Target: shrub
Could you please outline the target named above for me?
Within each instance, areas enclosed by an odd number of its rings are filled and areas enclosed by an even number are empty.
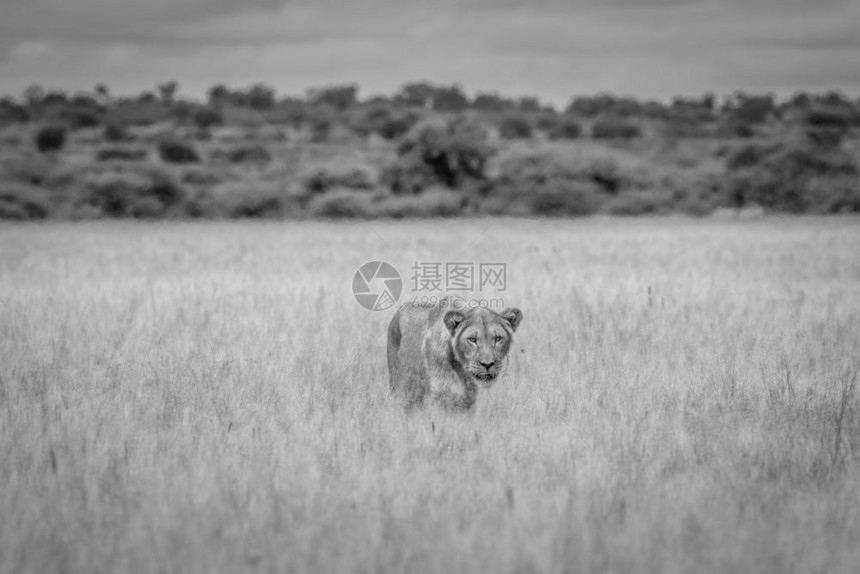
[[[209,166],[195,165],[188,165],[183,167],[180,173],[180,180],[183,184],[187,184],[193,186],[205,186],[210,187],[224,182],[231,179],[230,174],[220,169],[215,169]]]
[[[354,116],[350,123],[350,127],[358,134],[365,137],[374,132],[387,140],[394,140],[404,136],[421,117],[412,110],[401,111],[392,109],[389,105],[379,104],[364,110]]]
[[[367,218],[375,215],[373,203],[373,197],[369,194],[362,194],[350,189],[336,189],[312,199],[308,209],[310,214],[315,217],[343,219],[348,218]]]
[[[225,149],[217,149],[212,152],[211,157],[214,160],[225,160],[231,163],[244,163],[265,164],[271,161],[272,157],[270,152],[265,146],[258,144],[247,144]]]
[[[551,216],[577,216],[593,214],[599,210],[604,200],[600,197],[600,190],[595,184],[585,181],[570,181],[568,182],[553,182],[537,186],[526,195],[526,200],[533,214]]]
[[[737,93],[730,104],[728,111],[733,117],[742,122],[748,124],[759,124],[764,122],[775,112],[775,99],[771,94],[756,95]]]
[[[758,144],[747,144],[739,147],[730,152],[726,159],[726,168],[733,171],[753,166],[759,163],[770,154],[774,151],[775,147]]]
[[[558,120],[552,123],[548,128],[547,132],[550,139],[555,140],[571,140],[581,138],[583,131],[581,124],[573,118],[566,116],[561,116]]]
[[[0,99],[0,125],[12,123],[25,123],[31,120],[31,113],[27,107],[16,102],[12,98],[4,97]]]
[[[336,124],[333,119],[324,115],[317,115],[310,120],[311,141],[317,143],[321,143],[329,140]]]
[[[400,138],[407,134],[420,120],[421,115],[411,110],[407,110],[387,118],[377,123],[375,127],[375,131],[384,138],[390,140],[395,140]]]
[[[338,161],[316,166],[302,177],[303,186],[307,194],[312,195],[326,192],[337,188],[357,190],[373,190],[377,188],[378,182],[378,175],[373,167],[365,164],[351,162]]]
[[[35,142],[38,150],[42,153],[46,153],[59,151],[65,146],[67,134],[66,128],[59,125],[41,127],[37,132],[35,138]]]
[[[299,210],[298,200],[281,183],[256,180],[243,180],[226,182],[200,190],[188,205],[188,212],[192,217],[237,218],[278,218],[298,214]]]
[[[609,158],[598,158],[588,163],[583,171],[587,179],[598,185],[604,191],[613,195],[617,194],[628,182],[621,172],[617,164]]]
[[[663,138],[667,140],[674,140],[686,138],[705,138],[711,135],[708,124],[704,121],[694,116],[681,115],[672,115],[664,119],[660,128],[660,132]]]
[[[2,169],[0,169],[0,181],[13,181],[23,183],[34,186],[41,186],[54,172],[57,166],[50,159],[38,154],[30,154],[7,157],[2,159]]]
[[[214,127],[223,125],[224,121],[223,114],[217,109],[209,107],[203,107],[197,109],[193,112],[191,117],[192,121],[196,127],[202,130],[207,130]]]
[[[101,125],[102,117],[100,113],[94,110],[82,108],[70,108],[61,114],[62,120],[75,129],[95,128]]]
[[[521,114],[512,113],[504,115],[499,124],[499,133],[502,138],[507,139],[529,139],[533,136],[534,128],[527,118]]]
[[[468,115],[460,115],[442,120],[433,120],[417,124],[404,139],[400,146],[396,162],[387,173],[387,182],[395,193],[413,194],[428,187],[439,186],[456,189],[471,181],[486,181],[485,169],[487,160],[493,152],[486,129],[480,122]]]
[[[596,139],[633,139],[641,136],[641,130],[638,125],[618,117],[609,116],[597,120],[592,126],[592,137]]]
[[[750,138],[756,136],[756,131],[752,124],[733,118],[728,118],[718,124],[715,133],[718,137],[729,138]]]
[[[809,111],[805,118],[805,135],[809,142],[815,145],[827,147],[837,147],[841,145],[851,129],[852,117],[846,110],[822,108]]]
[[[804,119],[805,123],[810,126],[817,127],[838,128],[844,131],[850,129],[852,122],[852,114],[846,110],[834,108],[817,108],[809,111]]]
[[[536,119],[535,122],[536,127],[541,130],[548,131],[552,129],[560,120],[562,116],[553,111],[546,111],[539,114]],[[567,118],[572,116],[563,116]]]
[[[860,213],[860,178],[844,174],[830,177],[811,177],[806,183],[806,193],[812,200],[805,210],[824,214],[837,213]]]
[[[142,126],[149,126],[164,122],[171,120],[171,107],[153,99],[138,99],[136,100],[125,100],[117,101],[112,107],[110,111],[110,121],[117,122],[123,125]]]
[[[524,195],[529,189],[537,189],[543,186],[557,187],[563,185],[583,183],[595,186],[598,191],[610,195],[617,194],[624,188],[632,185],[628,178],[611,158],[586,159],[576,156],[567,157],[554,153],[531,152],[523,154],[511,154],[499,160],[499,171],[489,187],[489,193],[498,196]]]
[[[607,210],[611,215],[628,216],[634,216],[650,214],[654,214],[665,211],[668,203],[666,197],[662,197],[659,193],[654,190],[633,190],[615,198],[608,203]]]
[[[732,205],[739,207],[754,203],[770,210],[793,212],[815,211],[824,213],[856,209],[857,190],[860,185],[860,170],[851,156],[841,149],[807,145],[777,146],[767,151],[755,163],[735,162],[736,169],[732,170],[724,185],[726,196]]]
[[[75,203],[75,209],[110,217],[128,217],[141,218],[160,217],[172,214],[178,214],[187,197],[186,191],[166,170],[154,164],[136,163],[115,163],[100,169],[89,168],[76,177],[78,194]]]
[[[115,146],[113,147],[106,147],[99,150],[96,154],[96,161],[113,161],[117,160],[126,161],[140,161],[145,160],[148,156],[148,150],[144,148],[134,147],[127,147]]]
[[[454,191],[441,188],[432,188],[413,196],[390,196],[381,201],[376,210],[376,214],[383,217],[400,218],[414,217],[418,218],[439,217],[450,217],[462,213],[465,205],[464,198]]]
[[[199,163],[200,158],[196,150],[190,145],[180,140],[170,137],[159,139],[157,146],[158,152],[161,159],[166,162],[176,164]]]
[[[104,139],[109,142],[114,142],[114,143],[126,141],[132,139],[125,126],[115,121],[111,121],[106,124],[104,128],[103,135]]]
[[[383,169],[380,178],[383,185],[396,194],[403,195],[413,195],[437,184],[438,178],[432,167],[421,161],[395,161]]]
[[[47,192],[43,189],[33,186],[15,182],[0,182],[0,219],[15,220],[26,220],[45,219],[51,212],[51,206]]]
[[[691,215],[700,216],[708,215],[717,209],[726,205],[725,195],[722,188],[725,175],[715,172],[702,171],[703,170],[674,170],[656,184],[654,190],[662,193],[662,203],[660,207],[664,210],[671,208]]]

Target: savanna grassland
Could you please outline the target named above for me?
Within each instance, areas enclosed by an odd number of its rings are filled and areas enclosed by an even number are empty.
[[[860,223],[855,217],[820,219],[471,220],[350,223],[288,222],[8,224],[0,227],[0,571],[5,572],[721,572],[856,572],[860,565]],[[384,333],[392,312],[367,312],[354,303],[351,276],[360,265],[375,258],[392,262],[406,278],[415,260],[507,262],[508,289],[496,295],[525,313],[506,375],[467,416],[427,410],[406,415],[388,394]]]

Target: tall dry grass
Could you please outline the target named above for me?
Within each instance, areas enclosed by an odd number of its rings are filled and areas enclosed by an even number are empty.
[[[137,572],[343,571],[476,572],[855,572],[860,565],[860,390],[856,390],[860,356],[860,227],[856,218],[747,220],[655,220],[384,222],[347,224],[289,223],[7,225],[0,228],[0,572]],[[388,396],[383,333],[392,312],[368,313],[354,303],[350,290],[354,270],[372,258],[392,261],[407,279],[413,261],[506,261],[510,286],[501,296],[525,312],[506,377],[465,417],[433,410],[405,415]]]

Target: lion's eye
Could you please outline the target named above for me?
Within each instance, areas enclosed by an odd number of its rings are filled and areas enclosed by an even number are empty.
[[[503,337],[499,336],[496,336],[495,338],[495,342],[498,343],[503,340]]]
[[[472,337],[468,338],[468,340],[469,342],[474,344],[477,343],[477,338],[475,337]]]

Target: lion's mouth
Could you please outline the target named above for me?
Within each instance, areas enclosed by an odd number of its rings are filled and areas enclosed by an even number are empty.
[[[488,372],[483,373],[479,373],[473,374],[474,378],[481,381],[492,381],[496,378],[496,374]]]

